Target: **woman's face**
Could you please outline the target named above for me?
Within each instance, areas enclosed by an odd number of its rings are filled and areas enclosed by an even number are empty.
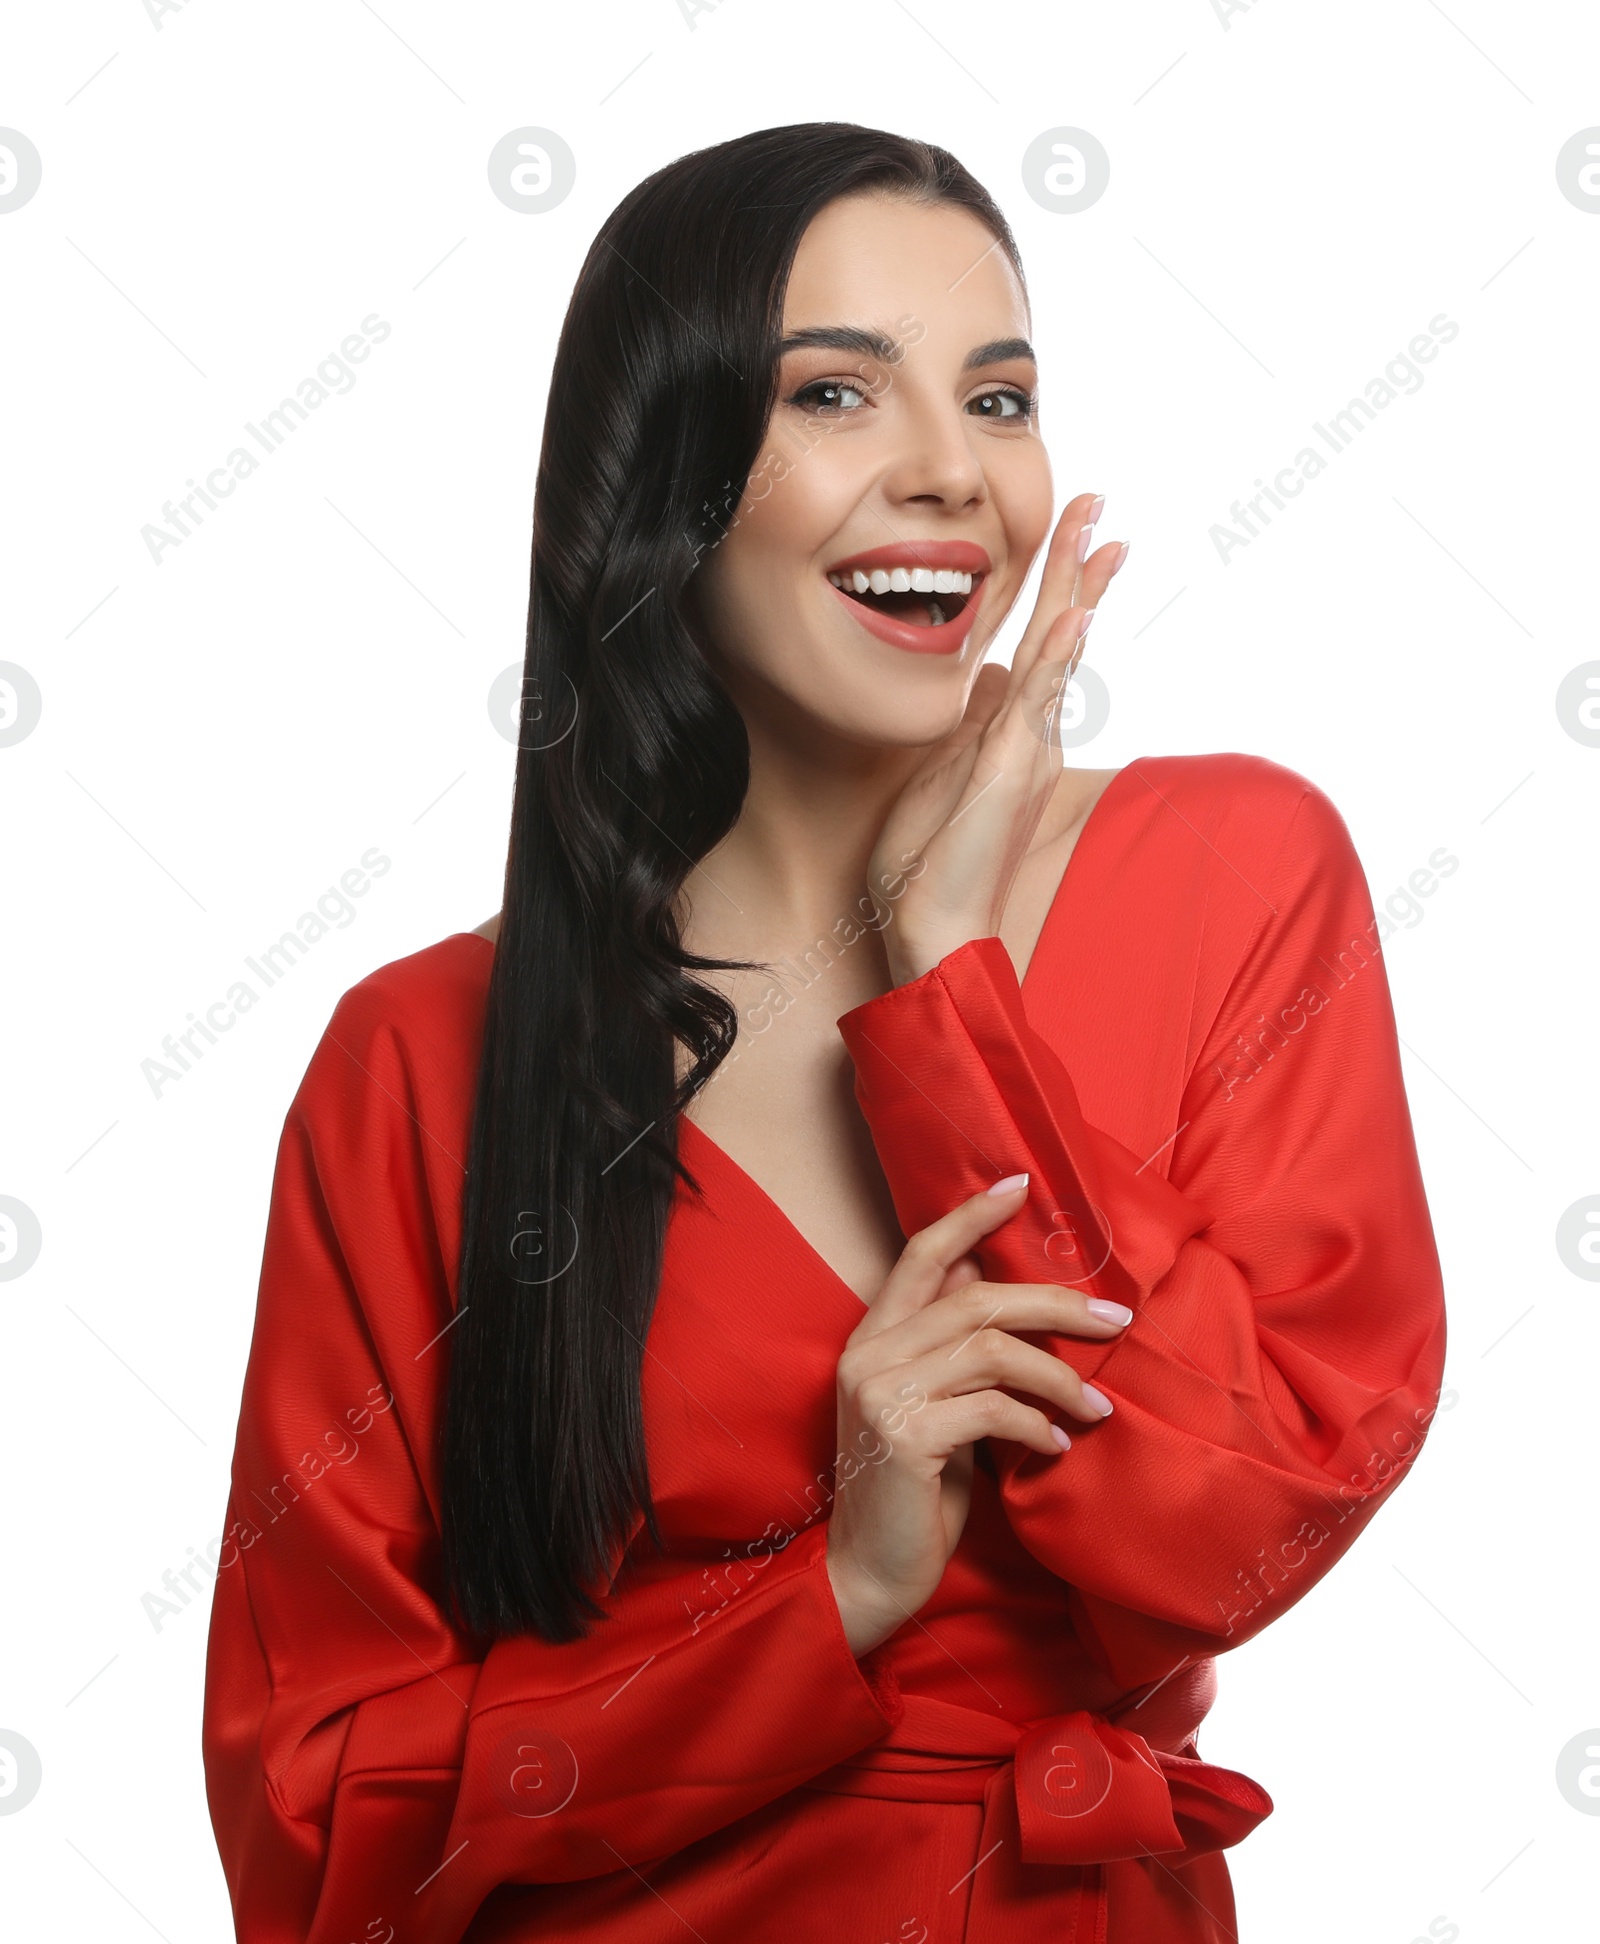
[[[1053,485],[1038,426],[1026,299],[1004,249],[976,217],[960,208],[866,193],[839,199],[819,213],[802,237],[787,288],[777,402],[747,488],[725,539],[702,557],[689,588],[691,618],[749,722],[772,722],[789,738],[808,725],[855,744],[923,746],[944,737],[959,719],[985,649],[1014,600],[1050,522]]]

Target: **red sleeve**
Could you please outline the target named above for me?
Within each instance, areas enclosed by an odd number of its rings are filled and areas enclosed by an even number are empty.
[[[1445,1344],[1441,1277],[1402,1081],[1392,1009],[1367,883],[1343,821],[1327,796],[1308,783],[1285,824],[1263,912],[1187,1073],[1167,1179],[1159,1157],[1133,1153],[1084,1119],[1068,1068],[1028,1021],[1011,959],[997,937],[968,942],[922,977],[844,1015],[839,1024],[856,1066],[858,1093],[908,1235],[1005,1173],[1032,1171],[1026,1207],[976,1251],[989,1280],[1071,1283],[1134,1308],[1135,1319],[1113,1343],[1036,1336],[1113,1399],[1113,1415],[1092,1427],[1072,1422],[1073,1448],[1057,1462],[1003,1440],[993,1446],[1010,1522],[1034,1556],[1075,1588],[1080,1615],[1112,1672],[1132,1680],[1239,1643],[1305,1593],[1348,1545],[1419,1447],[1436,1406]],[[1129,896],[1160,900],[1162,886],[1136,884]]]
[[[448,1340],[467,1110],[458,1073],[448,1103],[440,1097],[438,1036],[420,1019],[409,1048],[373,980],[343,998],[290,1111],[279,1148],[208,1648],[203,1740],[211,1812],[242,1944],[340,1944],[390,1930],[407,1944],[455,1944],[495,1886],[576,1879],[636,1866],[695,1842],[883,1736],[900,1705],[851,1655],[825,1568],[826,1523],[799,1533],[709,1622],[694,1612],[699,1562],[629,1561],[589,1639],[556,1646],[531,1637],[476,1644],[449,1625],[442,1600],[434,1459]]]

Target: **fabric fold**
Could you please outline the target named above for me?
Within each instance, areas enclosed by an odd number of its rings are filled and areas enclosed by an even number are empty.
[[[1058,1459],[984,1440],[963,1535],[925,1607],[867,1656],[852,1655],[827,1572],[828,1517],[840,1473],[834,1374],[862,1304],[733,1160],[674,1201],[640,1397],[663,1548],[627,1547],[593,1630],[580,1641],[471,1640],[452,1624],[442,1582],[441,1444],[464,1182],[493,946],[463,933],[380,969],[342,997],[291,1105],[278,1150],[208,1643],[203,1740],[208,1798],[241,1944],[345,1944],[389,1926],[397,1944],[512,1944],[546,1934],[578,1944],[647,1944],[681,1921],[705,1937],[888,1936],[936,1881],[941,1924],[972,1944],[1046,1935],[1065,1944],[1230,1944],[1234,1918],[1224,1853],[1271,1808],[1258,1785],[1199,1756],[1217,1655],[1255,1634],[1317,1582],[1409,1469],[1439,1399],[1443,1301],[1370,897],[1343,823],[1321,792],[1262,758],[1147,758],[1092,817],[1026,981],[996,938],[970,940],[923,977],[843,1016],[863,1111],[908,1233],[1008,1172],[1033,1174],[1025,1209],[978,1250],[992,1280],[1068,1282],[1131,1307],[1134,1322],[1110,1342],[1035,1335],[1115,1401]]]
[[[1207,1214],[1155,1169],[1085,1120],[1068,1072],[1029,1026],[1010,954],[997,936],[968,942],[919,979],[843,1015],[837,1024],[857,1070],[857,1098],[873,1131],[902,1227],[909,1235],[960,1201],[1013,1172],[1032,1172],[1028,1200],[1018,1215],[979,1244],[976,1254],[994,1281],[1060,1282],[1137,1309],[1171,1267],[1183,1242],[1206,1227]],[[1113,1347],[1082,1341],[1074,1343],[1074,1364],[1087,1376]]]
[[[447,1112],[370,989],[342,1000],[290,1108],[279,1149],[208,1649],[204,1734],[208,1795],[243,1944],[348,1944],[382,1910],[403,1911],[402,1944],[457,1944],[485,1899],[504,1882],[553,1883],[627,1870],[677,1851],[760,1807],[891,1729],[901,1706],[888,1670],[867,1671],[851,1652],[826,1570],[826,1520],[745,1561],[716,1602],[693,1598],[704,1578],[695,1559],[630,1563],[589,1636],[558,1646],[528,1635],[477,1643],[448,1619],[430,1493],[413,1454],[435,1450],[442,1397],[429,1348],[451,1319],[455,1230],[415,1233],[460,1199],[429,1180],[442,1148],[431,1129],[466,1123],[472,1064],[456,1067],[465,1090]],[[641,1747],[674,1751],[670,1769],[639,1761]]]
[[[983,1812],[965,1932],[969,1944],[1009,1944],[1040,1895],[1052,1896],[1053,1936],[1098,1938],[1106,1891],[1106,1865],[1159,1858],[1167,1868],[1182,1867],[1241,1842],[1272,1811],[1271,1797],[1247,1776],[1200,1761],[1193,1753],[1193,1732],[1212,1694],[1208,1668],[1194,1670],[1141,1726],[1165,1745],[1156,1746],[1133,1726],[1145,1701],[1132,1696],[1110,1717],[1081,1709],[1020,1724],[973,1710],[911,1699],[897,1728],[884,1741],[803,1785],[814,1792],[873,1796],[886,1800],[978,1803]]]

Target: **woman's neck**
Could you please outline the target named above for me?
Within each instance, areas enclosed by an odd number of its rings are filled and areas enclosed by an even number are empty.
[[[684,939],[692,948],[713,956],[759,957],[833,928],[844,917],[870,915],[865,899],[870,856],[888,813],[925,752],[917,748],[882,748],[800,736],[791,725],[779,736],[756,726],[751,728],[750,779],[744,807],[735,826],[688,878],[685,888],[689,917]]]

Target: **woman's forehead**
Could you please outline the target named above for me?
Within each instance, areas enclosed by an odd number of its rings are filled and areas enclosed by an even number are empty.
[[[1004,245],[974,213],[958,205],[875,194],[841,198],[820,211],[802,236],[785,290],[784,333],[846,325],[878,330],[895,339],[907,315],[919,318],[928,333],[959,337],[963,330],[975,332],[974,342],[1006,335],[1026,335],[1027,297]]]

